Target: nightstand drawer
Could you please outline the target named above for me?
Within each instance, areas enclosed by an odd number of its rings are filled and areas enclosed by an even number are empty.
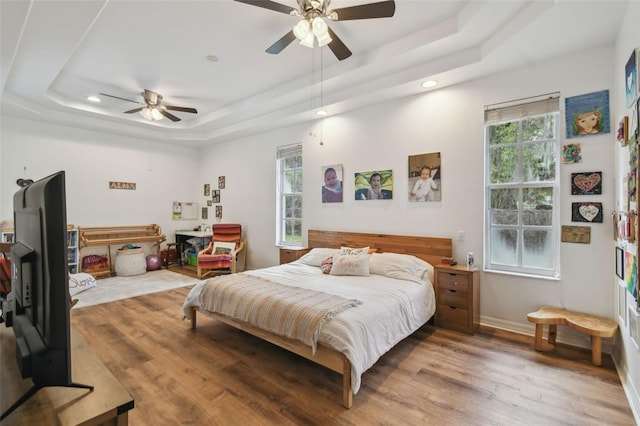
[[[467,329],[469,326],[469,310],[461,308],[457,308],[439,304],[437,307],[436,318],[437,322],[440,323],[446,324],[447,328],[452,328]]]
[[[462,292],[455,290],[440,288],[439,292],[438,303],[444,305],[452,307],[462,308],[469,309],[469,298],[467,292]]]
[[[467,292],[469,288],[469,279],[467,274],[461,273],[457,273],[442,271],[438,271],[438,287],[442,289],[449,289]]]
[[[292,248],[280,248],[279,253],[279,258],[280,264],[290,263],[298,259],[311,250],[308,248],[294,247]]]

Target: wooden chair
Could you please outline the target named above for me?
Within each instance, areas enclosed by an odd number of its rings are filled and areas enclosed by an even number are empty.
[[[197,260],[197,274],[199,280],[211,274],[226,274],[240,272],[244,270],[245,258],[245,244],[242,240],[241,224],[215,224],[211,227],[213,232],[211,241],[207,247],[198,253]]]

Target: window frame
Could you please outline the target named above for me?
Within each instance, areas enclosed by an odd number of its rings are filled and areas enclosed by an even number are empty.
[[[561,161],[560,148],[561,144],[559,103],[557,97],[529,103],[532,107],[527,111],[527,103],[507,107],[502,111],[485,110],[484,138],[485,142],[484,161],[485,184],[484,203],[484,271],[514,275],[531,276],[538,278],[553,279],[560,279],[560,204],[561,198],[560,187]],[[517,152],[515,170],[511,179],[505,182],[491,183],[491,166],[492,162],[491,151],[499,145],[491,145],[490,134],[490,127],[518,121],[517,141],[499,144],[500,148],[514,147]],[[539,181],[523,181],[523,156],[524,148],[554,141],[554,155],[555,167],[553,180]],[[553,194],[551,199],[551,225],[525,224],[522,215],[532,210],[526,208],[523,190],[530,189],[550,188]],[[522,266],[525,253],[525,233],[536,229],[550,232],[551,245],[544,250],[551,250],[551,265],[547,267]],[[517,214],[516,224],[502,224],[492,223],[492,191],[498,189],[517,189],[517,204],[515,210]],[[517,234],[515,251],[516,259],[515,265],[506,264],[492,258],[492,230],[513,229]],[[530,141],[523,141],[523,121],[547,115],[554,115],[553,138]]]
[[[302,143],[298,143],[289,145],[277,147],[276,164],[276,231],[275,240],[277,246],[300,246],[302,243],[302,225],[303,215],[302,210],[303,194],[302,190],[303,186],[303,166]],[[287,190],[286,179],[286,174],[292,171],[295,173],[297,170],[300,181],[295,184],[300,191],[291,190]],[[299,216],[287,217],[287,198],[299,197],[299,209],[293,209],[294,213],[299,210]],[[293,222],[299,221],[300,236],[297,236],[293,233],[287,235],[287,222]],[[295,166],[286,168],[287,160],[295,157],[299,157],[299,163]]]

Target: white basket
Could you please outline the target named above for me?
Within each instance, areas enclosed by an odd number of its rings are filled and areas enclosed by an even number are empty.
[[[115,271],[118,276],[131,276],[143,274],[146,272],[146,259],[142,248],[135,249],[121,250],[116,253]]]

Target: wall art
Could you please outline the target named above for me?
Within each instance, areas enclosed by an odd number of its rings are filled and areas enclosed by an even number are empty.
[[[567,138],[581,137],[596,134],[610,133],[609,99],[609,90],[605,90],[572,97],[565,98],[565,115]]]
[[[109,189],[113,189],[132,190],[136,190],[136,183],[130,182],[122,182],[110,181],[109,184]]]
[[[210,184],[204,184],[204,196],[210,196]]]
[[[343,172],[343,168],[342,164],[334,164],[336,165],[324,166],[322,168],[322,179],[323,183],[321,193],[322,191],[322,203],[339,203],[343,202],[343,188],[342,184]]]
[[[218,179],[218,188],[220,189],[224,189],[226,184],[225,179],[226,181],[225,176],[219,176]]]
[[[602,194],[602,171],[598,171],[592,172],[571,173],[571,195],[597,195]]]
[[[640,88],[638,86],[638,50],[634,49],[625,65],[625,93],[626,105],[628,108],[632,108],[636,98],[640,92]]]
[[[563,146],[563,151],[562,155],[564,164],[573,164],[582,162],[581,151],[581,144],[577,143],[578,144],[569,144]]]
[[[637,297],[637,271],[636,256],[632,253],[628,251],[625,251],[625,265],[624,278],[626,285],[627,292],[633,297]]]
[[[561,241],[564,242],[590,244],[590,232],[591,228],[587,226],[571,226],[563,225],[561,228]]]
[[[212,200],[210,200],[214,203],[219,203],[221,202],[220,197],[220,190],[213,190],[212,193]]]
[[[435,153],[430,153],[414,155],[408,157],[408,187],[409,191],[408,198],[410,202],[418,202],[441,201],[441,155],[439,151]]]
[[[629,142],[629,120],[628,116],[624,116],[619,123],[617,133],[616,139],[620,144],[622,146],[627,146]]]
[[[615,247],[616,257],[615,273],[619,279],[624,280],[624,250],[620,247]]]
[[[215,216],[218,220],[222,219],[222,207],[221,205],[217,205],[215,211]]]
[[[572,205],[572,222],[580,222],[603,223],[603,208],[601,202],[573,202]]]
[[[201,217],[203,220],[207,220],[208,218],[208,207],[202,207],[201,210]]]
[[[359,172],[354,174],[355,200],[374,200],[393,199],[393,174],[392,170],[383,170],[377,171]]]

